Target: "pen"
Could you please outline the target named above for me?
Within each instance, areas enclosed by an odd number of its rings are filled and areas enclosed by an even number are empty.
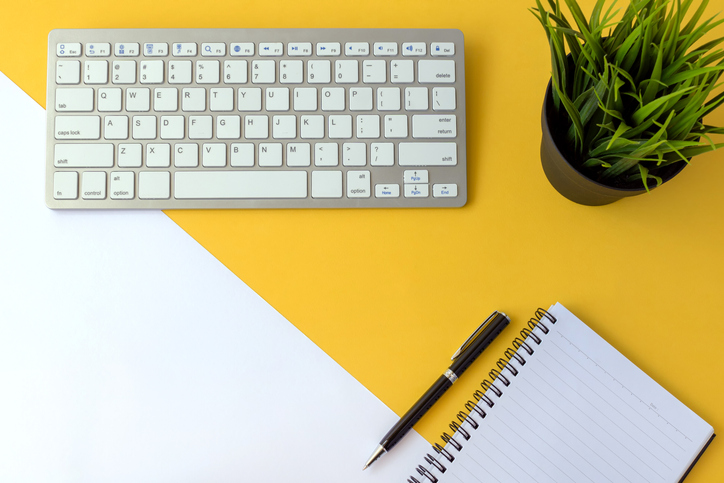
[[[401,418],[383,438],[365,465],[363,470],[367,468],[383,454],[387,452],[402,439],[405,435],[446,391],[510,322],[509,316],[501,312],[494,311],[473,333],[461,346],[451,358],[453,362],[444,374],[440,376],[427,391]]]

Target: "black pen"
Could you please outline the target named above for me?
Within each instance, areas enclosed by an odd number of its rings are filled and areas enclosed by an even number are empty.
[[[383,454],[388,451],[401,440],[404,436],[421,418],[483,351],[500,333],[511,321],[505,313],[495,311],[483,322],[452,356],[453,362],[445,373],[441,375],[420,399],[412,406],[383,438],[365,465],[363,470],[368,467]]]

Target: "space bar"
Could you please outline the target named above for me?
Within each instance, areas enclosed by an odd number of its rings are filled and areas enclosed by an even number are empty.
[[[186,172],[175,172],[175,186],[174,193],[176,199],[226,199],[289,198],[307,198],[307,171],[220,171]]]

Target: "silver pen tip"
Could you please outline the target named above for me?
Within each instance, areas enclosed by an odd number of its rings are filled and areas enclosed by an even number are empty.
[[[384,453],[386,452],[386,450],[382,445],[378,445],[377,447],[363,468],[363,471],[367,468]]]

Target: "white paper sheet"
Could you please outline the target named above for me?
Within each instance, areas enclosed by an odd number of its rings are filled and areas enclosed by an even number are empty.
[[[45,111],[0,73],[0,482],[94,482],[162,482],[405,481],[410,466],[428,446],[414,431],[389,454],[363,473],[361,469],[378,440],[398,418],[395,414],[160,211],[64,212],[48,210],[44,204]]]

